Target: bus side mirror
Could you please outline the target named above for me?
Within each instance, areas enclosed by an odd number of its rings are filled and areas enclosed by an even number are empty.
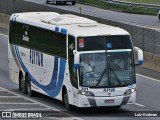
[[[74,50],[73,49],[74,59],[74,68],[77,69],[78,69],[80,65],[79,66],[80,62],[80,56],[78,51]]]
[[[134,47],[135,61],[136,59],[136,65],[142,65],[143,63],[143,52],[140,48],[136,47]]]

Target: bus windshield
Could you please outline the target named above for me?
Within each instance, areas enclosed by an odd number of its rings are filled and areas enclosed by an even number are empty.
[[[135,71],[134,64],[133,53],[131,49],[128,49],[124,50],[109,50],[108,52],[90,53],[85,53],[81,54],[80,58],[80,70],[79,68],[80,76],[80,84],[81,86],[94,87],[119,87],[126,86],[130,84],[134,84],[135,82]]]

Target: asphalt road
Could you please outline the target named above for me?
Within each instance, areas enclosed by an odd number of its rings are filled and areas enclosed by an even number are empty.
[[[70,4],[64,5],[45,4],[45,0],[25,0],[28,1],[36,3],[45,5],[50,6],[56,8],[58,8],[69,11],[73,11],[79,13],[80,13],[80,9],[78,8],[82,8],[81,13],[89,15],[94,16],[101,18],[105,18],[111,20],[119,21],[131,24],[140,25],[148,26],[152,26],[154,28],[160,28],[160,23],[157,16],[143,15],[132,14],[117,12],[112,11],[108,10],[105,10],[94,7],[89,6],[80,4],[76,4],[75,6]]]
[[[137,100],[135,105],[131,105],[123,106],[119,109],[107,108],[93,109],[81,109],[75,108],[74,111],[68,112],[70,111],[66,111],[62,103],[56,100],[46,96],[37,93],[36,92],[35,97],[30,98],[26,95],[24,95],[20,92],[18,90],[18,86],[11,82],[9,78],[8,67],[8,62],[7,43],[8,37],[5,35],[0,34],[0,88],[3,88],[13,92],[10,94],[15,94],[24,100],[20,100],[21,102],[24,101],[30,101],[34,103],[38,103],[40,107],[40,105],[47,106],[46,108],[54,109],[55,110],[59,110],[66,113],[67,115],[76,116],[76,117],[88,120],[92,119],[102,119],[106,120],[106,117],[111,120],[129,120],[127,119],[136,120],[150,120],[152,119],[157,120],[160,118],[156,117],[155,118],[151,117],[134,117],[135,113],[137,113],[141,111],[143,112],[152,111],[159,111],[160,113],[160,98],[159,94],[160,88],[160,84],[159,80],[154,80],[156,79],[146,77],[141,75],[137,75]],[[6,102],[3,97],[5,93],[2,93],[6,91],[4,89],[4,91],[0,89],[0,110],[5,109],[7,108],[3,105],[2,107],[2,102]],[[26,104],[21,104],[17,103],[17,105],[13,106],[9,109],[11,110],[18,109],[18,104],[21,109],[25,107],[26,110],[28,107],[25,106]],[[15,102],[15,99],[10,99],[8,96],[10,104]],[[125,116],[130,115],[133,117],[128,117]],[[70,120],[70,117],[65,118]],[[112,111],[112,113],[109,112]],[[37,108],[40,109],[39,107]],[[60,119],[62,118],[57,118]]]

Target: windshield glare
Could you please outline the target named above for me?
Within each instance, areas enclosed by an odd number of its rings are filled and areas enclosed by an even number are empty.
[[[117,51],[119,50],[114,51],[110,50],[109,52],[93,53],[85,53],[81,54],[80,65],[80,85],[84,86],[95,87],[109,87],[124,86],[135,83],[135,76],[134,67],[133,54],[131,50],[127,51]]]

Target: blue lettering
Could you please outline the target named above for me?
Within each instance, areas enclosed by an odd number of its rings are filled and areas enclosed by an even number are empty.
[[[35,50],[30,50],[30,63],[36,65],[43,67],[43,54],[41,52],[33,51]]]
[[[41,52],[41,65],[43,68],[43,54]]]
[[[115,88],[106,88],[102,91],[105,92],[115,92]]]

